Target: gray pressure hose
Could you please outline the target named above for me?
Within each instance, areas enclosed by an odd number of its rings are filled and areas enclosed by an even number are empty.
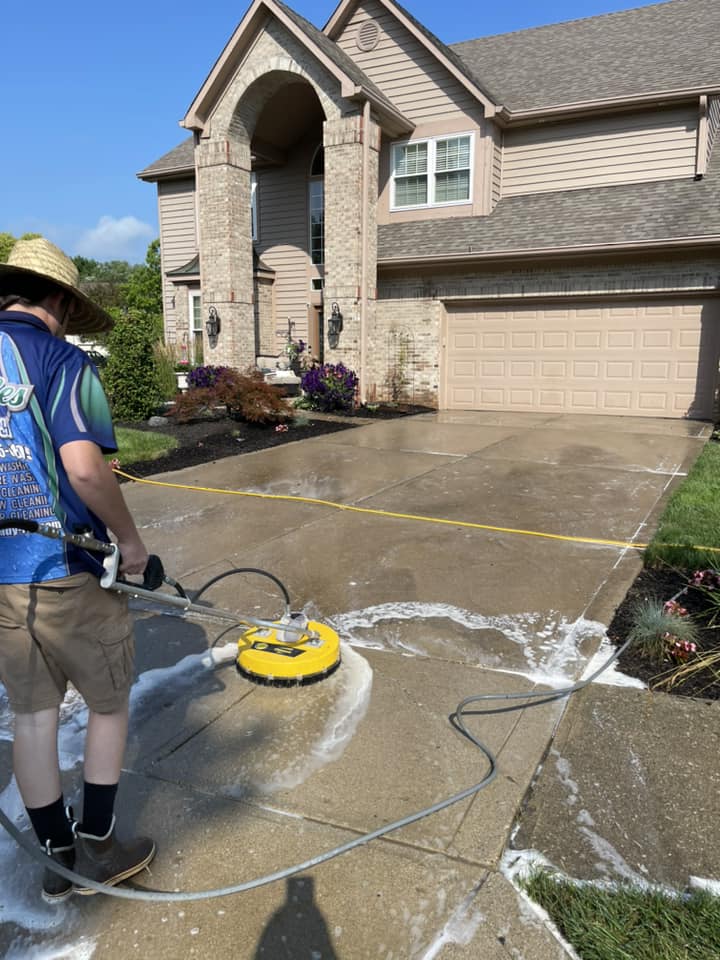
[[[522,709],[526,706],[536,706],[571,695],[591,683],[615,662],[630,644],[629,639],[610,656],[606,662],[585,679],[565,688],[547,691],[499,694],[482,694],[468,697],[459,703],[451,719],[452,724],[483,753],[489,764],[489,770],[478,783],[430,806],[372,831],[305,861],[252,880],[211,890],[178,893],[111,887],[87,879],[55,862],[15,826],[0,809],[0,824],[33,859],[76,884],[110,896],[131,900],[154,902],[189,902],[223,897],[251,890],[292,876],[329,861],[360,846],[427,817],[480,792],[494,780],[497,772],[496,758],[490,749],[467,729],[463,718],[470,705],[498,701],[531,701],[505,707],[473,711],[473,715],[506,710]]]

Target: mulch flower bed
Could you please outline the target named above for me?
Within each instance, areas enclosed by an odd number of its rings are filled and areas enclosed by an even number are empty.
[[[689,655],[684,665],[690,665],[715,654],[720,658],[720,625],[710,625],[711,610],[706,593],[690,584],[694,572],[662,567],[657,569],[645,569],[638,575],[615,614],[608,628],[608,637],[617,647],[624,643],[634,624],[636,607],[645,600],[656,600],[664,604],[674,599],[693,619],[698,628],[697,653]],[[659,663],[643,656],[636,646],[631,645],[619,659],[619,667],[622,672],[642,680],[652,689],[678,696],[720,700],[720,660],[707,668],[692,673],[679,683],[667,683],[675,670],[684,664],[668,654],[666,661]]]

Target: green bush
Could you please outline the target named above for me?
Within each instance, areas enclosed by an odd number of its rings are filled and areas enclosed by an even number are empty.
[[[152,317],[148,318],[139,313],[129,312],[125,314],[115,313],[115,325],[109,334],[107,342],[109,357],[103,376],[103,382],[115,419],[133,422],[144,420],[156,412],[164,399],[154,348],[157,337],[156,323]]]

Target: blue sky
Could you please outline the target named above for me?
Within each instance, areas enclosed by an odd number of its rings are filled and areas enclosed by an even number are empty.
[[[182,141],[188,133],[177,125],[249,5],[219,0],[191,4],[165,0],[127,0],[119,5],[77,0],[65,4],[38,0],[34,3],[7,4],[2,15],[3,50],[0,89],[5,134],[0,159],[0,230],[17,235],[30,231],[42,233],[73,255],[80,254],[100,260],[119,259],[142,261],[149,242],[158,235],[155,186],[138,181],[135,174]],[[404,0],[403,5],[446,43],[649,5],[645,0],[515,0],[501,4],[446,0],[441,5],[427,0]],[[322,29],[337,5],[332,0],[286,0],[295,10]]]

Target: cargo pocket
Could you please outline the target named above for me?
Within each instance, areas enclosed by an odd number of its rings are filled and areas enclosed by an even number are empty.
[[[132,636],[125,636],[118,638],[112,634],[102,638],[99,642],[112,687],[116,691],[122,691],[128,689],[131,684],[132,676]]]

